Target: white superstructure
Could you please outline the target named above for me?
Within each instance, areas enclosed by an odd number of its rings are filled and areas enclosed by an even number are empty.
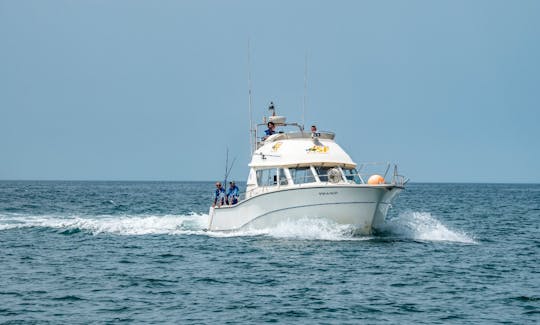
[[[224,205],[210,208],[209,231],[224,231],[245,228],[267,228],[277,225],[281,222],[304,218],[324,218],[340,224],[352,225],[360,234],[370,234],[374,225],[383,223],[393,198],[403,189],[406,182],[403,177],[397,174],[397,167],[394,166],[391,182],[384,181],[385,175],[377,175],[368,181],[370,174],[363,174],[364,164],[357,171],[357,165],[350,157],[334,140],[336,134],[329,132],[307,132],[297,123],[287,124],[284,116],[271,116],[268,120],[274,122],[278,129],[297,128],[290,132],[281,132],[262,139],[256,138],[256,149],[253,153],[246,188],[245,197],[233,206]],[[388,163],[385,172],[380,174],[387,174],[390,168]]]

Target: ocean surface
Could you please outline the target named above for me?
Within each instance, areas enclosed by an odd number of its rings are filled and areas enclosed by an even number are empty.
[[[410,184],[394,203],[385,226],[371,236],[354,236],[348,228],[330,223],[305,219],[284,223],[270,229],[224,233],[205,232],[214,183],[202,182],[88,182],[0,181],[0,323],[78,324],[99,323],[254,324],[258,323],[311,324],[449,324],[540,324],[540,185],[480,184]]]

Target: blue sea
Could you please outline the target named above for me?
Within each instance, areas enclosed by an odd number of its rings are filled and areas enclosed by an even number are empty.
[[[354,236],[349,228],[318,220],[303,219],[284,223],[269,229],[223,233],[205,232],[214,183],[204,182],[143,182],[1,181],[0,186],[0,323],[78,324],[101,323],[249,324],[263,323],[306,324],[536,324],[540,322],[540,185],[482,184],[410,184],[394,203],[385,226],[370,236]]]

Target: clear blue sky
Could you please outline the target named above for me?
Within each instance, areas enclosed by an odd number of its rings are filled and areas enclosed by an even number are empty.
[[[279,113],[298,121],[301,116],[304,75],[304,57],[308,56],[308,91],[306,124],[316,123],[320,129],[336,131],[338,141],[356,161],[392,161],[400,164],[401,171],[417,182],[540,182],[540,1],[105,1],[34,1],[0,0],[0,179],[167,180],[212,180],[222,178],[226,145],[238,159],[231,177],[245,181],[249,159],[247,73],[247,39],[251,40],[254,117],[261,119],[270,100],[274,101]]]

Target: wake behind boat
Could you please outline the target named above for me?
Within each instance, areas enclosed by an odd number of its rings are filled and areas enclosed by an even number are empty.
[[[260,124],[252,130],[255,146],[252,156],[245,195],[234,205],[219,204],[210,208],[208,229],[212,231],[227,231],[243,229],[260,229],[274,227],[283,222],[306,218],[320,218],[329,220],[338,224],[351,225],[358,234],[371,234],[373,227],[383,223],[392,201],[404,187],[406,182],[405,178],[397,173],[397,165],[393,165],[393,175],[389,183],[384,180],[392,165],[388,164],[383,175],[364,173],[365,163],[357,170],[357,165],[350,157],[335,141],[335,134],[331,132],[306,132],[303,126],[297,123],[286,123],[285,116],[276,116],[273,104],[270,108],[272,115],[264,121],[284,129],[292,127],[293,131],[276,133],[260,138],[258,129],[267,123]]]

